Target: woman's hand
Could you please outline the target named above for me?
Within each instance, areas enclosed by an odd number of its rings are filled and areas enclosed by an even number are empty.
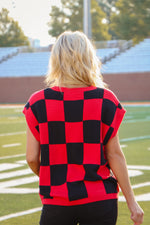
[[[135,200],[133,203],[128,203],[128,207],[131,213],[131,219],[133,220],[134,224],[135,225],[139,225],[143,223],[143,219],[144,213],[140,206],[139,205]]]
[[[131,213],[131,219],[133,220],[134,224],[135,225],[139,225],[143,223],[143,219],[144,213],[143,211],[136,201],[134,195],[133,190],[132,190],[128,174],[128,172],[125,158],[120,146],[119,141],[118,135],[116,135],[116,136],[109,140],[105,147],[106,159],[107,157],[108,162],[113,173],[117,179],[117,180],[125,198],[127,202],[128,207]]]

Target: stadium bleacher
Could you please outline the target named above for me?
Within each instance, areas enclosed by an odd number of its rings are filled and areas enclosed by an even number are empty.
[[[16,55],[17,53],[18,55],[19,49],[18,47],[0,47],[0,63],[6,60],[11,57]]]
[[[110,73],[120,73],[139,72],[149,72],[150,70],[150,39],[143,39],[145,40],[141,42],[128,50],[127,50],[109,61],[104,65],[103,66],[102,72],[105,74]]]
[[[10,77],[29,76],[41,76],[46,74],[48,69],[48,63],[50,55],[50,52],[26,52],[24,53],[20,53],[18,54],[14,57],[7,60],[0,64],[0,77]],[[97,55],[103,62],[115,56],[119,53],[119,49],[117,48],[107,48],[103,49],[97,49]]]
[[[102,49],[97,49],[96,51],[96,55],[101,59],[102,63],[104,63],[114,57],[119,54],[120,51],[119,48],[104,48]]]
[[[102,74],[113,73],[118,73],[141,72],[150,72],[150,39],[145,39],[145,40],[121,53],[119,48],[109,48],[97,49],[96,54],[101,60],[103,64],[102,69]],[[34,76],[41,76],[46,74],[48,70],[48,63],[50,55],[50,51],[40,52],[18,52],[18,47],[14,48],[0,48],[0,61],[3,57],[7,58],[0,63],[0,77],[13,77]]]
[[[48,67],[48,63],[50,55],[50,52],[34,52],[30,53],[20,53],[16,56],[0,64],[0,77],[10,77],[29,76],[38,76],[45,75],[47,71]]]

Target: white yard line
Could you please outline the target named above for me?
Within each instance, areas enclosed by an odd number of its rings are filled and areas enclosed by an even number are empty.
[[[0,134],[0,137],[9,136],[17,135],[24,134],[27,132],[25,131],[20,131],[20,132],[6,133]]]
[[[38,195],[39,191],[39,188],[3,188],[5,189],[0,189],[0,194],[22,194],[20,195],[25,194],[30,194],[37,193]]]
[[[145,103],[141,103],[143,104],[136,102],[138,103],[133,103],[135,102],[131,103],[122,103],[122,105],[129,107],[150,107],[150,103],[149,102]]]
[[[0,217],[0,221],[2,221],[13,218],[26,215],[31,214],[36,212],[41,211],[41,207],[37,207],[39,208],[30,209],[30,210],[23,211],[16,213],[11,214],[4,216]]]
[[[15,105],[11,104],[13,105],[0,105],[0,108],[5,109],[11,109],[9,108],[13,109],[22,108],[25,106],[23,105],[19,105],[15,104],[17,105],[13,104]]]
[[[143,187],[150,186],[150,182],[147,182],[143,183],[132,185],[133,190],[134,189]]]
[[[40,179],[36,176],[31,176],[33,177],[22,178],[8,181],[0,182],[0,189],[7,188],[7,187],[11,187],[18,186],[31,183],[38,182],[39,180]]]
[[[11,143],[13,144],[8,144],[2,145],[3,148],[16,147],[22,145],[21,143]]]
[[[133,177],[138,176],[143,174],[144,173],[138,170],[128,170],[129,177]]]
[[[19,160],[21,161],[16,161],[16,163],[23,164],[27,164],[27,161],[25,160]]]
[[[17,121],[11,121],[11,125],[12,124],[25,123],[25,121],[19,121],[15,120]],[[10,124],[10,120],[9,123],[7,120],[6,122],[2,121],[1,123],[0,121],[0,124]]]
[[[4,179],[9,178],[16,177],[24,175],[32,174],[33,172],[32,173],[31,169],[22,169],[24,170],[20,170],[9,172],[0,173],[0,179]]]
[[[136,120],[132,120],[128,119],[130,120],[127,119],[126,121],[126,119],[122,122],[125,123],[131,123],[144,122],[149,122],[150,120],[150,118],[144,118],[146,119],[141,119],[137,120],[139,119]]]
[[[136,201],[143,201],[141,202],[146,201],[150,201],[150,193],[148,193],[144,194],[135,196]],[[124,197],[125,196],[119,196],[119,201],[121,202],[125,202],[126,201]]]
[[[120,139],[120,142],[124,142],[133,141],[139,140],[150,139],[150,135],[146,135],[148,136],[144,136],[134,137],[128,138]]]
[[[130,169],[134,169],[137,170],[135,169],[142,170],[150,170],[150,166],[140,165],[127,165],[127,168]]]
[[[18,154],[16,155],[6,156],[0,157],[0,161],[2,159],[7,159],[21,157],[27,155],[25,154]]]
[[[4,163],[0,164],[0,171],[3,171],[13,169],[20,167],[22,167],[22,165],[21,164],[7,163]]]

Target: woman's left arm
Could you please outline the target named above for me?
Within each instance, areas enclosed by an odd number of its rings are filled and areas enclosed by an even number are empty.
[[[126,162],[126,160],[120,146],[119,141],[118,135],[116,135],[116,136],[109,140],[105,147],[106,151],[106,156],[111,169],[113,172],[118,181],[119,184],[126,199],[128,207],[131,213],[131,218],[134,222],[134,225],[139,225],[143,223],[143,217],[144,213],[136,201],[134,195],[133,190],[132,190],[129,178],[128,173]]]
[[[32,133],[29,127],[27,125],[27,137],[26,154],[26,160],[29,166],[34,173],[38,176],[39,176],[40,164],[40,145],[39,140],[38,142]]]

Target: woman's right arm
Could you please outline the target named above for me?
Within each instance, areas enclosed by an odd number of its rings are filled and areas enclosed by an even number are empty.
[[[143,211],[136,201],[134,195],[133,190],[132,190],[128,174],[128,172],[125,158],[120,146],[119,141],[118,135],[114,136],[116,137],[111,138],[108,142],[105,147],[106,151],[106,156],[110,167],[117,180],[125,198],[129,209],[131,213],[131,219],[133,220],[134,224],[135,225],[139,225],[143,223],[143,217],[144,213]]]

